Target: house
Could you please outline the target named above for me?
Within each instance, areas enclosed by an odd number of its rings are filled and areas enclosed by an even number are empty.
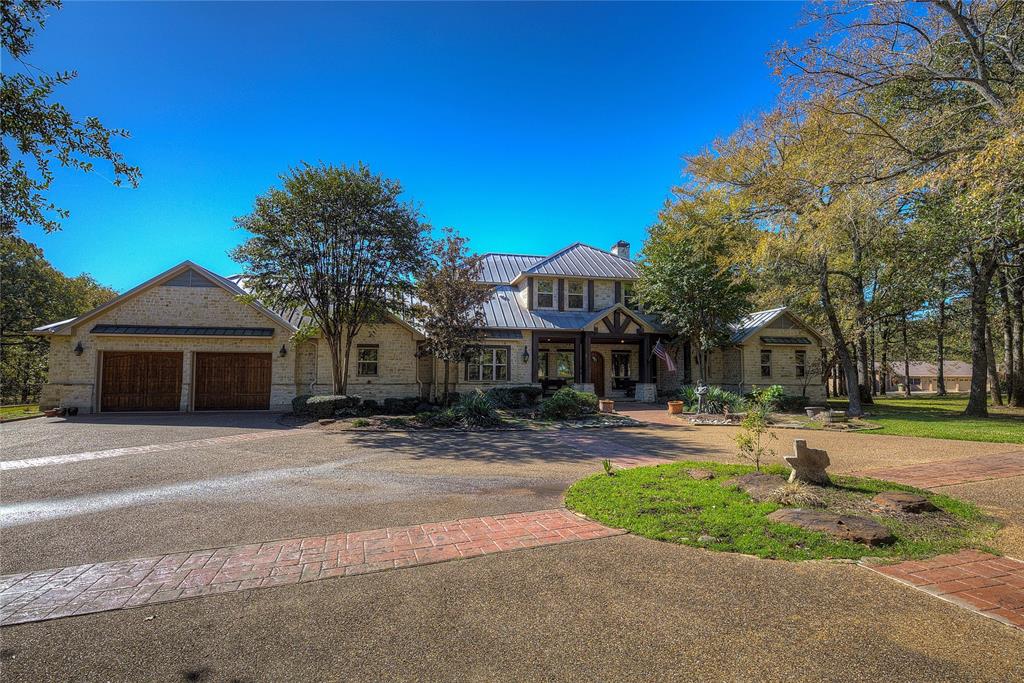
[[[938,367],[935,363],[920,361],[910,361],[909,366],[909,384],[911,392],[935,392],[938,388]],[[943,361],[943,374],[946,391],[951,393],[966,392],[970,390],[972,367],[970,363],[956,360]],[[905,367],[903,362],[889,362],[888,367],[888,372],[881,371],[881,378],[887,391],[902,390],[907,383]],[[880,369],[882,364],[877,364]]]
[[[187,260],[80,317],[36,328],[33,333],[50,338],[49,375],[40,400],[43,406],[74,406],[85,412],[101,411],[286,410],[296,395],[332,393],[331,354],[325,341],[316,337],[293,343],[292,336],[303,324],[301,311],[273,311],[247,296],[241,277],[225,278]],[[697,360],[686,343],[672,345],[670,334],[635,305],[632,286],[638,275],[625,241],[605,251],[578,242],[549,255],[483,254],[479,282],[494,289],[483,311],[486,322],[481,344],[472,357],[452,368],[451,380],[460,392],[506,385],[538,385],[550,390],[566,384],[604,396],[650,401],[691,381]],[[755,385],[782,384],[788,392],[820,397],[820,336],[783,308],[750,315],[737,326],[729,346],[712,354],[708,379],[744,391]],[[364,327],[355,339],[349,372],[349,392],[367,399],[438,396],[444,366],[424,350],[424,336],[410,322],[396,317]],[[653,351],[660,340],[675,357],[677,367],[671,373]]]

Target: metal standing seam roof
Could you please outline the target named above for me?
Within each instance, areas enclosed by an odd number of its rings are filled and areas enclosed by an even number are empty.
[[[477,281],[490,284],[509,284],[522,272],[546,258],[542,256],[493,253],[481,254],[481,272]]]
[[[131,325],[99,324],[92,327],[90,332],[94,334],[137,335],[205,336],[260,337],[272,337],[274,333],[274,328],[224,327],[167,326]]]
[[[754,312],[743,317],[739,322],[732,326],[733,332],[730,339],[732,343],[738,343],[743,341],[752,334],[772,320],[786,308],[780,307],[762,311]]]
[[[533,264],[522,273],[529,275],[533,274],[601,278],[634,279],[638,276],[634,263],[628,259],[617,256],[607,251],[601,250],[582,243],[575,243],[547,258]]]
[[[516,287],[511,285],[499,285],[494,288],[493,296],[483,305],[486,329],[568,330],[573,331],[583,330],[616,306],[594,311],[527,310],[516,296]],[[631,311],[630,316],[659,330],[658,324],[646,316]]]

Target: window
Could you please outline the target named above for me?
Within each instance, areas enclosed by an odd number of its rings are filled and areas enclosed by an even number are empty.
[[[466,364],[466,381],[508,381],[509,347],[485,347],[474,352]]]
[[[772,353],[770,350],[760,350],[760,372],[762,377],[771,377],[772,375],[771,361]]]
[[[581,281],[569,281],[567,287],[567,307],[570,309],[584,309],[584,283]]]
[[[549,280],[539,280],[537,283],[537,307],[542,308],[554,308],[554,288],[553,281]]]
[[[612,374],[613,378],[630,378],[630,365],[631,353],[628,351],[612,351]]]
[[[623,304],[629,309],[634,310],[638,310],[638,307],[636,299],[634,283],[624,282],[622,288]]]
[[[538,367],[537,373],[538,375],[538,379],[543,380],[548,378],[548,369],[549,351],[539,351],[537,359]]]
[[[802,350],[795,350],[795,373],[796,377],[806,377],[806,351]]]
[[[365,346],[361,345],[357,347],[357,374],[360,376],[378,376],[378,346]]]
[[[566,351],[558,351],[556,357],[556,376],[560,378],[574,378],[575,374],[574,368],[575,352],[571,350]]]

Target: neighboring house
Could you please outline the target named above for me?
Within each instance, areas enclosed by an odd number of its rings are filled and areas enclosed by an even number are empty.
[[[294,345],[289,340],[302,324],[300,312],[274,312],[247,297],[240,277],[223,278],[187,260],[83,316],[38,328],[33,332],[50,338],[49,376],[40,400],[43,406],[75,406],[84,412],[105,411],[287,409],[295,395],[331,393],[333,384],[328,346],[316,337]],[[652,351],[659,340],[668,346],[671,336],[633,303],[633,286],[637,273],[625,241],[606,252],[577,242],[549,256],[484,254],[479,282],[494,289],[485,311],[484,339],[471,359],[451,368],[456,392],[506,385],[536,384],[550,390],[566,384],[604,396],[650,401],[691,381],[696,361],[686,343],[669,348],[678,366],[672,373]],[[819,372],[820,336],[782,308],[750,315],[737,327],[730,346],[712,354],[709,381],[745,391],[754,385],[781,384],[790,392],[819,398],[823,391]],[[437,397],[444,366],[424,351],[424,336],[410,323],[394,317],[383,324],[366,325],[354,341],[348,392],[366,398]]]
[[[909,384],[911,392],[935,392],[938,388],[938,366],[934,363],[919,361],[910,361],[909,366]],[[946,391],[951,393],[966,392],[970,390],[972,367],[970,363],[956,360],[943,361],[943,369],[944,381]],[[885,384],[886,391],[901,391],[907,383],[903,362],[888,362],[889,367],[888,372],[881,372],[881,377]],[[881,368],[881,363],[875,365]]]

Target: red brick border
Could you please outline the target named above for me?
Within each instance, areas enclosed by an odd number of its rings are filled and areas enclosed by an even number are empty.
[[[970,550],[920,561],[909,561],[891,565],[863,564],[874,571],[970,610],[1024,630],[1024,562],[1012,558],[1000,557],[974,550]]]
[[[980,455],[969,458],[922,463],[918,464],[874,469],[858,472],[857,476],[863,476],[891,481],[921,488],[932,488],[984,480],[1024,476],[1024,450],[990,455]]]
[[[0,626],[147,605],[168,601],[416,566],[527,548],[619,535],[626,532],[602,526],[563,509],[555,509],[304,538],[178,553],[154,557],[68,567],[0,576]]]

